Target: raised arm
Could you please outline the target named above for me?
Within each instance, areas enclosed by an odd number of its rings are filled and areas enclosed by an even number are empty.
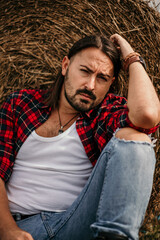
[[[145,128],[151,128],[158,124],[160,120],[160,103],[157,95],[153,85],[147,73],[144,68],[140,62],[133,62],[128,66],[129,76],[128,100],[129,118],[130,120],[135,126]],[[122,55],[122,58],[125,59],[130,54],[134,52],[134,51],[130,44],[123,38],[119,35],[115,34],[111,36],[111,40],[119,47]]]

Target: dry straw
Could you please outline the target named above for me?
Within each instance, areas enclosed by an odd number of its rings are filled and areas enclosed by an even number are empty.
[[[0,3],[0,103],[3,102],[8,94],[18,89],[27,88],[47,88],[51,86],[61,65],[61,61],[63,57],[68,51],[73,42],[86,35],[96,33],[109,36],[116,32],[127,38],[136,51],[142,54],[146,61],[149,74],[159,96],[160,93],[160,14],[149,7],[146,2],[139,0],[82,0],[38,0],[1,0]],[[160,180],[159,173],[160,169],[159,142],[156,149],[157,159],[157,163],[153,190],[144,225],[142,230],[148,231],[144,234],[146,235],[153,230],[153,225],[158,224],[155,216],[160,214]],[[127,77],[122,71],[119,78],[114,87],[113,91],[125,96],[127,95]]]

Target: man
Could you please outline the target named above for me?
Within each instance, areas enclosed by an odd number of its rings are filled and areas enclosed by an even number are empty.
[[[38,240],[53,239],[57,240],[122,239],[138,239],[138,232],[145,213],[151,192],[155,162],[153,147],[150,138],[146,135],[156,131],[160,118],[160,104],[153,86],[144,68],[144,64],[139,54],[134,52],[129,43],[118,34],[113,34],[109,40],[103,37],[91,36],[80,40],[74,44],[68,55],[63,58],[61,76],[57,78],[52,89],[46,97],[46,92],[41,90],[23,90],[12,94],[1,108],[0,133],[0,240]],[[108,93],[110,86],[117,79],[120,68],[120,60],[119,51],[124,59],[124,67],[129,73],[128,101],[121,97]]]

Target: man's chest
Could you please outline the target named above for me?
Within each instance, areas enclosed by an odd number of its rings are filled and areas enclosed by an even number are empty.
[[[58,131],[60,127],[59,125],[59,121],[56,120],[58,119],[51,119],[49,116],[49,119],[48,119],[40,126],[35,130],[38,135],[44,137],[54,137],[58,135]]]
[[[69,116],[63,118],[61,119],[64,121],[61,123],[58,116],[57,111],[53,111],[47,120],[43,123],[35,130],[37,134],[43,137],[54,137],[58,135],[59,135],[59,130],[63,127],[63,132],[64,131],[65,131],[75,122],[76,118],[72,118]],[[71,122],[70,120],[71,118]],[[63,126],[62,125],[63,122],[63,124]]]

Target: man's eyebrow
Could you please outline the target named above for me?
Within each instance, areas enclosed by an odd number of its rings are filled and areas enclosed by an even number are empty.
[[[90,72],[92,73],[95,72],[88,67],[84,65],[80,65],[80,66],[85,68]]]
[[[86,68],[90,73],[94,73],[94,71],[88,67],[84,65],[79,65],[82,67]],[[111,76],[107,74],[99,73],[98,76],[101,76],[111,78]]]

